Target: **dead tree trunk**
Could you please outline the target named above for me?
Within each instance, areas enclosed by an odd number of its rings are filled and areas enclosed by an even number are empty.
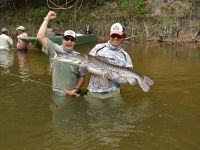
[[[197,31],[192,37],[192,42],[196,43],[197,42],[197,38],[200,33],[200,29],[199,27]]]

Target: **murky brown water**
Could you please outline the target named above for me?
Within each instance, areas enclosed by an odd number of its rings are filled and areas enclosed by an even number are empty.
[[[5,150],[87,150],[156,150],[196,150],[200,149],[200,54],[200,47],[193,46],[151,45],[145,46],[134,44],[125,44],[124,46],[131,56],[134,62],[134,66],[137,71],[151,77],[155,82],[155,84],[148,93],[144,93],[138,86],[122,85],[122,97],[112,100],[106,100],[102,101],[96,100],[88,100],[83,97],[73,98],[54,98],[51,94],[51,88],[47,85],[51,85],[51,77],[49,73],[49,61],[47,56],[38,50],[30,49],[28,54],[18,53],[14,50],[11,52],[0,51],[0,89],[0,149]],[[94,46],[91,44],[76,48],[82,53],[86,53]]]

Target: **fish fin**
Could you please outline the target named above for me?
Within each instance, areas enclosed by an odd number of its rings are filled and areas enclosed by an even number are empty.
[[[129,81],[125,78],[119,77],[116,78],[112,80],[119,84],[123,84],[128,82]]]
[[[150,86],[153,85],[154,81],[153,83],[153,80],[152,80],[146,76],[143,76],[143,78],[139,83],[140,86],[144,92],[148,92],[150,90]]]
[[[108,81],[106,77],[105,76],[101,76],[103,77],[100,77],[100,82],[101,86],[107,86],[108,85]]]
[[[150,77],[145,76],[145,79],[148,85],[151,86],[154,84],[154,81],[149,78]]]
[[[110,73],[104,73],[100,78],[100,84],[103,86],[108,86],[108,80],[110,77],[111,76]]]
[[[113,81],[119,84],[123,83],[127,83],[128,82],[126,78],[127,77],[121,77],[123,76],[119,75],[119,73],[110,71],[108,78]]]
[[[130,77],[122,76],[115,72],[111,72],[111,74],[110,79],[117,83],[121,84],[125,84],[128,83],[132,85],[135,85],[137,82],[135,78],[134,77]]]
[[[138,82],[134,79],[136,78],[127,78],[128,83],[132,85],[134,85]]]

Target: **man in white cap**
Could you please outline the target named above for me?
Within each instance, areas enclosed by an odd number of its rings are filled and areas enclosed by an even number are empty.
[[[102,57],[107,59],[105,60],[111,64],[112,64],[120,66],[132,68],[133,67],[132,62],[132,61],[129,55],[121,46],[122,43],[125,37],[125,33],[124,28],[120,23],[114,23],[111,27],[109,35],[109,41],[106,43],[98,44],[91,50],[89,54],[95,56],[104,56]],[[89,82],[89,84],[87,90],[88,90],[87,95],[90,96],[97,97],[101,98],[103,94],[104,95],[108,95],[102,97],[115,97],[119,96],[120,92],[119,83],[110,80],[109,79],[107,84],[102,84],[101,77],[95,75],[91,75]]]
[[[23,52],[27,52],[27,45],[23,40],[22,42],[21,38],[26,37],[28,37],[28,34],[24,31],[26,30],[24,26],[19,26],[16,28],[17,34],[17,43],[16,47],[18,51]]]
[[[1,32],[2,32],[0,36],[0,51],[2,49],[7,50],[11,50],[9,49],[13,47],[13,41],[11,37],[9,36],[8,35],[9,30],[5,28],[2,28]]]
[[[65,62],[58,61],[54,61],[52,65],[52,79],[53,93],[57,96],[61,96],[70,95],[74,96],[77,95],[80,89],[84,82],[85,77],[83,72],[80,72],[78,66],[71,65]],[[72,30],[68,30],[64,32],[64,35],[62,39],[62,45],[59,45],[53,42],[45,36],[45,32],[46,33],[49,21],[53,20],[57,17],[56,13],[53,11],[49,11],[42,24],[37,34],[37,38],[44,48],[43,47],[43,52],[51,56],[49,57],[51,58],[58,54],[61,55],[68,55],[68,56],[72,55],[76,55],[79,53],[74,50],[74,48],[76,40],[76,35],[74,31]]]

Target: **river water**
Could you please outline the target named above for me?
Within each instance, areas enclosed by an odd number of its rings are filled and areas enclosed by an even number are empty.
[[[101,150],[184,150],[200,150],[200,51],[200,47],[193,45],[182,45],[177,46],[164,44],[144,45],[132,43],[124,43],[125,48],[133,60],[135,70],[150,77],[155,83],[148,93],[143,92],[138,85],[133,86],[129,85],[121,85],[121,97],[116,99],[98,100],[96,99],[88,100],[83,97],[78,97],[56,98],[52,96],[51,89],[51,75],[49,71],[49,58],[39,50],[30,48],[27,54],[19,53],[14,49],[10,52],[4,51],[0,51],[0,67],[1,71],[0,76],[0,145],[0,150]],[[87,53],[94,45],[94,43],[78,46],[76,49],[83,54]],[[88,85],[86,81],[84,88]]]

